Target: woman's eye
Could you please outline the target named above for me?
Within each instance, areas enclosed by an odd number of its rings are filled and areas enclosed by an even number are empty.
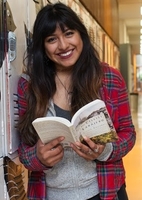
[[[67,33],[66,31],[66,36],[71,36],[75,33],[72,31],[68,31]]]
[[[56,41],[56,38],[54,37],[50,37],[49,39],[48,37],[46,41],[49,43],[52,43]]]

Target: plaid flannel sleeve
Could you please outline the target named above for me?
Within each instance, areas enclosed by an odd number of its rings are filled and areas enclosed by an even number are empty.
[[[132,120],[130,108],[127,88],[124,80],[121,74],[118,70],[115,69],[110,67],[106,67],[105,70],[106,70],[105,75],[105,84],[104,88],[105,92],[105,100],[108,108],[110,104],[110,115],[114,124],[117,133],[119,138],[118,141],[113,143],[113,151],[111,155],[108,160],[108,161],[113,162],[122,159],[133,147],[135,143],[136,139],[136,134],[134,126]]]
[[[31,147],[27,145],[21,140],[18,148],[19,158],[21,162],[28,170],[35,171],[40,171],[47,169],[47,167],[42,164],[39,160],[36,155],[36,145],[35,145]],[[26,92],[28,88],[28,80],[24,79],[26,78],[21,77],[19,80],[18,85],[18,102],[19,116],[21,116],[25,113],[27,105],[26,98]]]

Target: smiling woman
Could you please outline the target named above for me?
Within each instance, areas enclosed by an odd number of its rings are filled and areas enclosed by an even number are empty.
[[[125,172],[122,159],[133,147],[135,143],[135,130],[132,122],[128,100],[126,85],[119,71],[100,61],[98,53],[92,44],[86,28],[77,15],[71,8],[61,3],[49,4],[40,10],[36,18],[33,29],[33,35],[31,47],[29,47],[25,60],[26,70],[21,76],[18,83],[18,104],[20,120],[18,126],[21,142],[19,146],[19,157],[21,162],[31,171],[29,179],[28,196],[29,199],[56,200],[62,199],[63,200],[81,199],[100,200],[110,199],[117,200],[128,200],[127,194],[125,188]],[[84,143],[78,141],[69,143],[71,144],[67,147],[62,146],[62,142],[65,138],[64,131],[56,130],[60,132],[60,136],[45,144],[41,141],[32,125],[33,120],[40,117],[59,116],[71,120],[73,115],[82,107],[95,99],[102,99],[105,103],[113,124],[117,132],[118,140],[114,142],[109,142],[105,144],[94,142],[84,135],[83,139]],[[97,127],[97,120],[95,122]]]
[[[83,43],[80,34],[77,30],[73,30],[66,27],[60,27],[60,23],[59,25],[57,25],[55,32],[51,35],[48,36],[45,40],[44,47],[45,45],[45,50],[46,54],[50,60],[52,60],[55,64],[56,69],[60,71],[69,70],[77,61],[78,60],[83,48]]]

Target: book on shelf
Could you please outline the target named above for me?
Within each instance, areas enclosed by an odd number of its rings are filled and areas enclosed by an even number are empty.
[[[100,144],[104,144],[109,142],[113,142],[117,140],[118,138],[117,134],[105,104],[102,100],[97,99],[87,104],[78,110],[73,116],[71,122],[65,118],[53,116],[54,117],[42,117],[35,119],[32,123],[32,124],[43,143],[47,143],[56,138],[60,136],[64,136],[65,138],[63,142],[62,140],[63,145],[68,145],[72,142],[80,141],[81,142],[85,144],[86,144],[82,136],[86,136],[96,143]]]

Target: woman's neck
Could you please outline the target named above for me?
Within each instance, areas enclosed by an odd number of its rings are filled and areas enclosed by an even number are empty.
[[[59,73],[59,70],[56,74],[55,78],[56,86],[56,91],[53,98],[54,103],[61,108],[66,110],[70,110],[71,100],[72,95],[71,78],[71,74],[72,76],[71,72],[67,71],[66,72],[64,71],[60,71]]]

